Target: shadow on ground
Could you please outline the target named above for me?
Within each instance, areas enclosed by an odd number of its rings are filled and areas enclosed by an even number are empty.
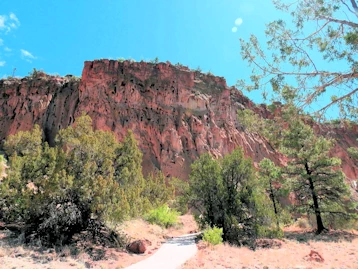
[[[291,240],[295,240],[299,242],[317,241],[318,242],[339,242],[343,241],[352,242],[353,240],[358,238],[358,234],[352,232],[346,231],[332,230],[330,231],[326,231],[318,235],[314,231],[300,232],[285,232],[284,237],[285,238]]]
[[[64,261],[68,258],[72,258],[75,259],[83,255],[87,256],[90,260],[95,261],[106,259],[106,251],[107,247],[91,243],[93,242],[82,240],[78,240],[71,243],[67,245],[53,247],[53,248],[42,246],[40,240],[34,240],[26,244],[25,243],[23,234],[17,234],[3,229],[0,233],[0,248],[11,250],[11,249],[19,253],[14,253],[15,257],[28,256],[39,262],[45,263],[55,259],[59,259],[60,261]],[[21,249],[21,251],[17,250]]]

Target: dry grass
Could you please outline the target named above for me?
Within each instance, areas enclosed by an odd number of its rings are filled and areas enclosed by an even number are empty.
[[[209,269],[215,268],[262,269],[293,269],[324,268],[331,269],[335,268],[358,269],[358,232],[338,231],[317,236],[309,230],[295,226],[285,229],[285,239],[276,241],[275,247],[271,248],[259,249],[252,251],[245,247],[235,247],[225,244],[212,247],[200,242],[198,246],[199,250],[196,256],[185,264],[182,269],[204,268]],[[49,268],[59,269],[76,268],[102,268],[115,269],[124,268],[143,259],[147,258],[155,252],[166,238],[192,232],[197,230],[196,223],[191,215],[180,216],[180,223],[176,228],[164,229],[158,226],[149,224],[142,220],[134,220],[122,224],[119,228],[133,239],[147,239],[153,243],[144,255],[130,254],[123,250],[117,250],[88,245],[81,247],[72,245],[56,249],[44,249],[40,246],[26,247],[16,238],[12,238],[9,232],[0,232],[0,268],[34,268],[38,269]],[[324,262],[318,262],[308,256],[312,250],[316,251],[324,258]]]
[[[0,231],[0,268],[27,268],[42,269],[46,268],[57,269],[77,268],[114,269],[124,268],[139,261],[147,258],[155,252],[165,240],[166,237],[180,235],[190,231],[197,229],[194,219],[191,215],[180,216],[179,224],[176,228],[164,229],[156,225],[152,225],[140,219],[123,223],[118,229],[124,233],[133,240],[140,239],[148,239],[152,244],[148,248],[145,254],[139,255],[131,254],[124,250],[118,250],[97,246],[84,242],[80,244],[66,246],[55,249],[47,249],[35,244],[31,246],[24,246],[19,238],[14,238],[10,232]]]
[[[341,231],[331,232],[317,237],[314,233],[305,231],[297,227],[290,227],[286,232],[285,238],[281,241],[281,247],[259,249],[253,251],[245,247],[236,247],[225,244],[212,247],[208,247],[199,242],[199,250],[197,255],[183,266],[182,269],[206,268],[206,269],[217,268],[242,268],[249,269],[253,268],[286,269],[306,269],[310,268],[345,269],[358,269],[358,232],[353,232]],[[324,262],[319,262],[309,256],[311,250],[316,251],[324,258]]]

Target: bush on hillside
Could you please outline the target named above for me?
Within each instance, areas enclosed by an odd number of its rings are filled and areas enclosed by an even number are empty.
[[[223,241],[223,228],[220,228],[214,227],[212,228],[206,229],[203,233],[203,238],[202,236],[203,241],[204,241],[212,245],[217,245],[222,243]]]
[[[166,205],[163,205],[159,207],[159,208],[151,210],[145,217],[145,218],[149,223],[156,224],[163,227],[167,228],[176,224],[178,220],[179,212],[176,211],[171,209]]]

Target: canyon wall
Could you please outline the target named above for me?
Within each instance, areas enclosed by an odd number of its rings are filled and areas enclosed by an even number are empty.
[[[187,179],[191,163],[202,153],[209,152],[218,157],[228,153],[238,146],[243,147],[246,155],[251,157],[256,163],[266,156],[278,163],[283,163],[286,159],[279,154],[261,137],[245,130],[237,119],[237,109],[249,108],[266,117],[269,113],[264,106],[257,106],[234,87],[228,87],[223,78],[197,72],[181,66],[174,66],[169,63],[135,63],[127,61],[121,62],[109,60],[85,62],[81,80],[71,76],[61,77],[49,76],[40,72],[35,76],[16,79],[0,80],[0,140],[20,130],[29,130],[35,123],[43,127],[45,139],[52,145],[59,129],[69,126],[84,112],[91,116],[95,128],[114,132],[118,139],[122,140],[128,129],[133,130],[144,156],[142,169],[146,172],[159,168],[168,176],[174,176]],[[350,182],[358,178],[358,167],[348,155],[346,149],[352,146],[357,146],[358,128],[334,128],[320,125],[321,132],[337,139],[337,144],[332,153],[343,160],[342,166]]]

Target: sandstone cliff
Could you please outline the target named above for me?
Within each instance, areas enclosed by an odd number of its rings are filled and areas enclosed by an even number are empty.
[[[28,130],[35,124],[42,126],[47,141],[52,144],[58,130],[71,124],[83,111],[88,113],[93,120],[95,128],[114,131],[119,140],[123,138],[129,128],[133,130],[144,154],[143,168],[145,172],[155,168],[161,169],[167,175],[187,178],[191,162],[204,152],[210,151],[214,156],[222,156],[239,146],[243,147],[246,154],[256,162],[267,156],[279,164],[285,160],[263,139],[258,135],[245,131],[237,120],[236,113],[238,109],[250,108],[263,115],[270,113],[262,106],[257,106],[233,87],[229,88],[223,78],[191,71],[185,67],[174,66],[168,63],[155,64],[142,62],[136,63],[107,60],[85,62],[81,80],[68,76],[62,78],[50,76],[40,73],[31,78],[0,80],[0,139],[19,130]],[[350,181],[358,179],[358,167],[348,156],[346,149],[351,146],[357,146],[358,129],[334,128],[322,126],[322,132],[337,138],[338,142],[333,154],[342,158],[344,171]]]

